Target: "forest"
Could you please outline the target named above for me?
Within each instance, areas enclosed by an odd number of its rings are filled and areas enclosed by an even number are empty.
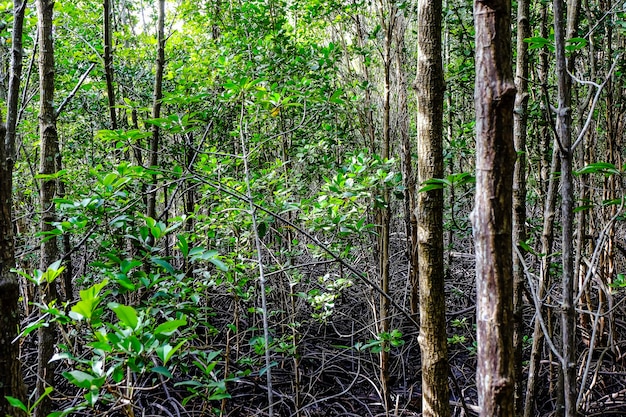
[[[73,0],[0,0],[0,245],[0,415],[15,417],[107,416],[113,417],[322,416],[528,417],[626,416],[626,208],[623,151],[626,117],[626,4],[612,0],[277,0]]]

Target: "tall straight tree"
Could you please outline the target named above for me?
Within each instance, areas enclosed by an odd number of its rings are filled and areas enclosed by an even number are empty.
[[[47,176],[42,179],[40,190],[41,221],[40,230],[44,233],[54,229],[53,223],[56,219],[54,199],[56,191],[56,180],[51,176],[57,171],[56,164],[56,156],[59,151],[57,127],[56,122],[56,112],[53,104],[55,71],[53,32],[53,20],[54,0],[37,0],[36,4],[38,16],[40,104],[39,124],[40,142],[40,174]],[[37,393],[40,397],[47,386],[52,386],[54,379],[54,367],[50,360],[54,354],[55,334],[55,327],[52,325],[39,328]],[[40,269],[44,271],[60,257],[56,239],[43,239],[41,246]],[[40,291],[43,303],[49,303],[57,299],[56,283],[44,284]],[[46,417],[51,410],[51,400],[47,397],[39,403],[36,412],[36,417]]]
[[[564,417],[572,417],[576,415],[576,354],[575,335],[576,325],[575,321],[574,290],[574,272],[573,211],[574,201],[572,163],[573,159],[573,152],[571,134],[571,78],[568,72],[568,61],[566,55],[566,40],[574,25],[576,10],[575,1],[568,4],[563,0],[554,0],[553,5],[554,16],[555,62],[557,81],[556,133],[560,148],[561,170],[560,180],[562,205],[561,210],[562,232],[562,285],[561,318],[562,354],[561,362],[563,378]],[[566,6],[571,9],[566,11]]]
[[[420,331],[419,339],[422,363],[422,410],[425,417],[450,416],[448,378],[449,368],[447,353],[447,337],[445,323],[443,222],[444,203],[442,187],[417,192],[417,239],[418,243]],[[418,51],[417,72],[415,84],[417,99],[418,177],[418,185],[434,178],[442,178],[444,174],[443,163],[443,113],[444,85],[441,42],[442,24],[442,0],[419,0],[418,5]]]
[[[26,6],[26,0],[14,0],[11,60],[7,105],[7,123],[6,128],[0,124],[0,137],[5,139],[0,145],[0,309],[1,313],[0,318],[0,370],[0,416],[11,415],[21,416],[26,414],[10,406],[5,397],[11,396],[26,402],[26,392],[23,380],[21,364],[19,357],[19,344],[13,342],[17,336],[17,331],[19,324],[19,311],[18,307],[19,291],[19,283],[17,277],[12,271],[12,267],[15,263],[15,254],[12,207],[13,203],[13,169],[15,158],[15,135],[17,120],[19,91],[22,68],[22,38],[24,17]]]
[[[517,23],[517,56],[515,81],[517,88],[514,116],[514,139],[517,156],[514,173],[513,186],[513,244],[517,246],[526,241],[526,197],[527,193],[526,180],[526,133],[528,121],[527,109],[529,96],[528,89],[529,66],[528,61],[528,43],[524,40],[530,37],[530,23],[529,19],[530,5],[530,0],[518,0]],[[515,329],[514,336],[515,366],[515,374],[516,386],[515,390],[516,410],[516,415],[521,416],[523,412],[523,392],[525,388],[522,379],[522,350],[524,330],[523,313],[523,294],[525,286],[525,277],[522,260],[513,252],[514,306]]]
[[[475,243],[477,286],[477,340],[478,348],[477,385],[480,416],[489,417],[514,416],[514,384],[513,323],[512,301],[513,297],[512,262],[512,188],[515,153],[513,137],[513,109],[516,89],[513,80],[511,58],[511,0],[474,0],[476,81],[475,86],[476,128],[476,187],[475,206],[471,216]]]
[[[109,112],[110,121],[112,130],[117,130],[117,119],[115,105],[114,72],[113,66],[112,43],[112,32],[111,17],[112,13],[111,8],[111,0],[103,0],[103,30],[104,52],[104,64],[106,83]]]
[[[158,119],[161,114],[161,110],[163,94],[162,90],[163,80],[163,75],[165,64],[165,42],[166,42],[164,30],[165,10],[165,0],[158,0],[158,7],[157,32],[157,54],[153,98],[152,119]],[[150,166],[155,167],[158,163],[158,156],[160,136],[160,129],[157,124],[153,124],[152,129],[152,135],[150,143]],[[152,183],[148,191],[147,208],[147,216],[155,219],[157,218],[156,209],[156,199],[158,186],[156,174],[152,177]]]
[[[390,156],[391,136],[391,80],[392,48],[396,16],[398,10],[393,2],[380,1],[378,11],[380,20],[380,24],[384,31],[383,61],[384,69],[383,78],[384,76],[382,104],[382,134],[381,155],[384,160],[388,160]],[[376,220],[380,226],[377,244],[379,255],[379,265],[378,270],[380,278],[380,285],[384,293],[388,294],[390,287],[390,243],[391,221],[390,190],[386,187],[383,191],[383,200],[386,204],[376,209]],[[379,355],[381,388],[385,410],[389,410],[390,393],[389,388],[390,370],[390,357],[388,349],[382,349]],[[379,334],[389,333],[390,328],[390,302],[388,298],[381,295],[379,309],[380,320]]]

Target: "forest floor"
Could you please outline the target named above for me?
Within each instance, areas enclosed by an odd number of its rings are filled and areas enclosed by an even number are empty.
[[[273,412],[276,416],[372,416],[386,416],[380,388],[379,354],[362,346],[375,339],[372,327],[377,307],[375,294],[362,286],[356,285],[345,290],[336,301],[333,313],[324,321],[310,320],[310,313],[303,312],[298,315],[298,342],[296,348],[288,344],[272,352]],[[170,379],[153,373],[130,374],[121,383],[105,385],[107,398],[94,406],[69,414],[88,416],[157,416],[184,417],[207,416],[269,416],[267,382],[261,354],[255,351],[252,341],[262,327],[254,315],[244,313],[251,305],[236,306],[231,293],[216,293],[211,295],[212,323],[194,340],[194,345],[185,347],[189,355],[198,350],[220,351],[223,355],[211,374],[217,383],[225,371],[238,376],[225,383],[231,398],[220,400],[208,400],[208,394],[190,397],[190,391],[181,383],[195,376],[191,370],[178,369]],[[580,394],[580,406],[584,416],[626,416],[626,353],[626,314],[621,293],[616,293],[610,322],[603,317],[602,335],[590,353],[588,334],[578,327],[578,378],[585,388]],[[471,254],[453,253],[447,279],[447,318],[452,416],[477,416],[475,333],[474,262]],[[415,327],[407,325],[401,314],[395,314],[392,327],[402,331],[403,344],[391,349],[389,416],[421,416],[421,400],[420,351]],[[538,393],[535,400],[536,416],[554,416],[557,373],[556,361],[545,349],[540,373]],[[58,367],[54,397],[56,410],[68,409],[82,401],[84,392],[69,383],[61,374],[75,365],[70,360],[57,361]],[[36,339],[34,331],[23,343],[23,360],[28,388],[34,387],[36,375]],[[276,311],[274,335],[288,341],[294,319],[283,311]],[[406,304],[406,284],[397,283],[394,298]],[[534,309],[528,304],[525,314],[529,336],[532,328]],[[531,339],[527,338],[524,349],[525,365],[529,356]],[[236,320],[239,332],[222,331]],[[241,312],[239,319],[234,319],[235,310]],[[313,277],[324,271],[309,271]]]

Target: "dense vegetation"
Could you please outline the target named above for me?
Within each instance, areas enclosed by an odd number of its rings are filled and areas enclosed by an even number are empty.
[[[431,150],[422,154],[425,77],[417,62],[425,55],[423,1],[303,0],[125,1],[0,2],[0,96],[7,127],[5,148],[0,154],[0,199],[11,202],[2,190],[9,186],[13,213],[1,209],[5,238],[0,239],[0,292],[13,276],[19,277],[19,329],[12,344],[3,332],[1,353],[20,348],[22,390],[6,391],[12,415],[203,416],[331,416],[422,415],[422,362],[432,334],[420,329],[420,305],[437,294],[436,286],[419,289],[418,278],[434,264],[418,246],[426,232],[424,206],[433,195],[443,198],[438,227],[443,234],[440,274],[445,284],[445,303],[437,326],[446,332],[448,354],[440,358],[452,416],[478,415],[476,319],[476,264],[472,224],[476,179],[475,45],[473,6],[461,0],[443,1],[440,30],[444,85],[432,84],[442,99],[441,151],[443,175],[427,173]],[[571,3],[562,30],[554,22],[562,1],[521,1],[513,13],[511,59],[517,84],[515,144],[517,161],[513,192],[513,235],[510,292],[503,295],[515,310],[495,325],[515,330],[515,348],[517,416],[626,414],[624,292],[626,286],[622,149],[626,114],[625,9],[611,0]],[[4,323],[18,297],[7,291],[0,300]],[[15,240],[14,262],[6,246],[12,232]],[[46,7],[53,26],[45,31]],[[24,54],[19,69],[14,47]]]

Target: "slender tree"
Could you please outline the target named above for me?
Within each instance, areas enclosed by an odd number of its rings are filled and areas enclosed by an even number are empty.
[[[384,32],[383,61],[382,131],[381,155],[384,160],[390,159],[391,137],[391,98],[392,50],[396,23],[397,7],[391,2],[380,0],[378,11],[381,26]],[[376,217],[379,228],[379,232],[377,244],[378,248],[378,271],[380,279],[380,286],[384,293],[388,295],[390,288],[390,248],[391,214],[390,189],[386,188],[382,191],[383,195],[384,206],[376,208]],[[382,349],[379,356],[381,387],[385,409],[389,411],[390,392],[389,388],[390,370],[390,357],[388,349]],[[380,323],[378,331],[380,335],[390,332],[390,299],[381,295],[379,307]]]
[[[512,288],[512,188],[515,153],[513,138],[513,110],[515,95],[511,59],[511,0],[494,0],[486,1],[474,0],[476,63],[475,98],[476,114],[476,189],[475,206],[471,216],[475,243],[477,286],[477,335],[478,351],[477,384],[480,415],[486,417],[514,416],[514,378]]]
[[[530,23],[529,19],[530,5],[529,0],[518,0],[517,21],[517,56],[515,80],[517,89],[515,100],[514,119],[514,139],[517,156],[514,172],[513,185],[513,244],[519,248],[520,242],[526,242],[526,162],[526,136],[528,117],[527,112],[529,95],[528,90],[529,65],[528,60],[528,43],[524,40],[530,37]],[[525,286],[525,274],[521,259],[513,252],[514,306],[515,330],[514,334],[515,372],[516,387],[515,391],[516,415],[521,416],[523,412],[523,394],[525,387],[522,378],[522,350],[524,330],[523,313],[523,294]]]
[[[40,112],[39,117],[40,149],[40,173],[47,176],[41,180],[40,195],[40,206],[42,211],[40,228],[43,233],[48,232],[54,229],[53,223],[56,219],[55,205],[53,200],[56,192],[56,180],[51,176],[57,171],[56,162],[56,156],[59,151],[57,127],[56,122],[56,112],[54,106],[54,87],[55,71],[53,29],[53,20],[54,0],[36,0],[38,17],[39,51]],[[46,387],[53,385],[54,377],[54,363],[49,362],[53,355],[56,336],[55,326],[51,325],[39,328],[37,395],[42,395]],[[59,251],[56,239],[43,239],[41,246],[40,269],[44,271],[59,258]],[[42,301],[47,304],[57,299],[56,283],[44,284],[41,290]],[[45,398],[36,409],[36,417],[46,417],[51,410],[51,402],[49,398]]]
[[[14,342],[19,324],[19,310],[18,306],[19,292],[19,283],[17,277],[11,270],[15,262],[15,253],[12,206],[13,202],[13,168],[15,160],[15,143],[19,93],[22,68],[22,38],[24,17],[27,0],[14,0],[11,58],[7,104],[7,122],[6,127],[0,124],[0,137],[4,137],[4,142],[0,148],[0,309],[1,313],[0,318],[0,370],[0,415],[12,415],[21,416],[26,414],[10,406],[5,397],[10,396],[26,401],[26,392],[23,380],[21,362],[19,358],[19,344]]]
[[[112,43],[111,6],[111,0],[103,0],[103,29],[104,51],[104,64],[109,112],[109,116],[112,130],[117,130],[117,118],[115,106],[114,72],[113,65]]]
[[[159,118],[161,114],[162,100],[163,94],[162,90],[163,80],[163,75],[165,64],[165,44],[166,42],[164,30],[165,10],[165,0],[158,0],[158,7],[157,32],[157,54],[153,98],[152,118],[155,119]],[[150,166],[155,167],[158,163],[158,158],[160,135],[160,127],[156,124],[152,124],[152,136],[150,142]],[[153,175],[152,182],[148,190],[147,209],[147,216],[155,219],[157,218],[156,209],[156,200],[158,184],[156,175]]]
[[[549,63],[548,50],[541,50],[539,54],[538,77],[543,88],[542,97],[543,95],[542,106],[544,119],[540,131],[538,144],[541,157],[540,188],[544,191],[542,232],[540,239],[542,253],[547,255],[542,257],[538,283],[535,292],[539,303],[543,300],[546,289],[550,284],[550,269],[554,239],[554,228],[556,208],[556,203],[558,195],[558,181],[557,174],[560,169],[560,160],[558,147],[554,140],[549,126],[552,122],[552,114],[547,110],[548,94],[547,88]],[[524,417],[530,417],[535,415],[536,401],[539,378],[539,372],[545,336],[541,323],[543,316],[550,325],[545,309],[541,305],[535,316],[531,350],[528,368],[524,412]],[[548,38],[548,3],[541,3],[539,35],[544,38]]]
[[[436,188],[417,192],[417,236],[418,242],[420,331],[419,340],[422,362],[422,408],[424,416],[438,416],[443,417],[450,416],[448,379],[449,369],[447,354],[447,337],[445,323],[443,226],[443,188]],[[442,21],[442,2],[438,0],[419,0],[417,18],[419,25],[417,33],[418,50],[417,73],[415,85],[417,100],[418,176],[418,185],[434,178],[442,178],[444,174],[443,161],[443,101],[445,88],[443,74],[441,37]]]
[[[568,72],[568,61],[566,55],[566,40],[573,25],[571,21],[572,17],[571,5],[566,14],[566,2],[562,0],[553,0],[554,18],[555,58],[557,82],[556,132],[560,150],[561,168],[560,183],[561,187],[562,257],[562,268],[561,331],[562,355],[561,364],[563,379],[564,417],[572,417],[576,415],[576,372],[575,333],[576,325],[575,321],[574,290],[574,246],[573,237],[574,197],[572,168],[573,160],[573,152],[571,134],[571,78]]]

